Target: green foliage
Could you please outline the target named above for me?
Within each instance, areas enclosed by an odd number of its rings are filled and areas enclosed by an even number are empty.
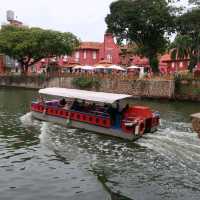
[[[174,79],[175,83],[175,93],[179,93],[180,91],[180,78],[179,77],[175,77]]]
[[[47,58],[52,57],[68,54],[69,55],[78,47],[79,43],[77,39],[73,34],[69,33],[63,33],[56,31],[48,30],[44,30],[40,28],[16,27],[10,25],[6,26],[4,25],[0,31],[0,52],[5,54],[15,59],[19,62],[21,66],[23,71],[27,71],[29,66],[34,64],[43,58]]]
[[[170,46],[171,50],[172,48],[171,55],[172,59],[176,59],[177,58],[182,59],[186,58],[191,54],[192,48],[192,38],[190,36],[186,35],[177,35],[177,36],[174,41]]]
[[[178,34],[177,35],[173,43],[172,43],[170,47],[172,50],[172,57],[173,59],[177,58],[181,59],[186,58],[190,58],[190,61],[189,68],[191,72],[197,63],[199,57],[200,51],[200,9],[198,8],[192,8],[194,9],[188,11],[180,16],[176,18],[176,26]]]
[[[198,77],[194,78],[192,73],[190,73],[186,75],[179,75],[175,77],[175,94],[188,97],[186,96],[199,96],[200,94],[200,86],[199,88],[200,82],[200,77]]]
[[[193,88],[193,94],[196,95],[200,95],[200,88]]]
[[[7,85],[18,84],[22,84],[22,85],[24,84],[28,86],[33,83],[41,85],[42,84],[46,81],[46,77],[43,75],[42,74],[37,76],[27,76],[23,74],[21,75],[15,75],[11,74],[13,75],[4,76],[0,78],[5,80],[3,81],[5,81]]]
[[[177,31],[181,34],[185,35],[185,34],[189,35],[193,37],[197,37],[200,29],[200,22],[199,24],[200,18],[200,8],[194,8],[190,10],[189,10],[185,13],[181,15],[176,18],[176,25]]]
[[[187,84],[183,84],[180,80],[179,82],[176,82],[176,84],[175,93],[179,95],[190,96],[199,96],[200,94],[200,88],[198,87],[193,86],[191,82],[192,81],[188,81],[188,83]]]
[[[192,4],[199,6],[200,6],[200,0],[189,0],[189,3]]]
[[[168,4],[165,0],[134,0],[136,1],[128,0],[119,0],[110,4],[110,14],[106,18],[106,22],[108,26],[108,30],[106,31],[113,33],[116,37],[119,43],[125,40],[128,42],[134,42],[138,48],[138,52],[140,55],[148,57],[151,64],[155,65],[153,67],[154,71],[158,71],[158,62],[154,61],[157,59],[157,55],[164,52],[168,42],[166,36],[165,38],[166,33],[170,33],[173,32],[174,24],[173,15],[172,17],[171,9]]]
[[[175,39],[173,43],[170,45],[171,53],[171,58],[175,60],[178,58],[179,59],[185,59],[190,58],[190,61],[189,68],[191,72],[192,70],[196,64],[195,59],[193,54],[194,52],[193,38],[191,36],[187,35],[182,35],[178,34]]]
[[[72,84],[77,87],[81,89],[90,89],[94,87],[97,89],[100,87],[100,80],[96,78],[90,77],[76,77],[78,78],[74,78],[72,81]]]

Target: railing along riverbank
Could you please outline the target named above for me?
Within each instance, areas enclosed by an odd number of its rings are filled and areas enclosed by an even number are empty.
[[[85,73],[79,72],[81,73],[75,72],[77,73],[58,73],[46,74],[46,77],[50,78],[59,77],[63,78],[66,77],[90,77],[88,78],[93,77],[102,79],[112,79],[129,80],[173,80],[174,78],[174,76],[172,75],[162,75],[146,76],[142,77],[144,78],[139,78],[139,76],[137,75],[132,74],[114,73]]]

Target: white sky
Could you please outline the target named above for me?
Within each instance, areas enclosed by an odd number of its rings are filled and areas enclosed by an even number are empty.
[[[109,11],[109,4],[115,0],[0,0],[0,24],[6,22],[6,10],[13,10],[17,19],[21,21],[25,24],[31,26],[35,26],[48,29],[52,29],[62,31],[69,31],[75,34],[79,38],[83,41],[98,41],[102,42],[104,33],[106,29],[105,18]],[[188,0],[181,0],[182,2],[186,2]]]

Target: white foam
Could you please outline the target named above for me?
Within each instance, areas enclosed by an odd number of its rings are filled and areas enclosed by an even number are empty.
[[[29,112],[24,115],[20,117],[20,119],[21,123],[25,126],[32,126],[33,124],[32,114],[33,113]]]
[[[40,141],[42,142],[40,143],[45,143],[48,138],[48,128],[49,130],[48,126],[48,122],[42,122],[42,125],[40,129],[41,133],[39,136]]]
[[[180,161],[184,163],[195,162],[200,162],[200,141],[195,133],[186,131],[188,130],[186,129],[191,127],[190,123],[167,122],[168,126],[167,128],[163,128],[161,127],[157,132],[153,134],[149,134],[145,135],[145,137],[138,141],[139,144],[153,150],[158,153],[162,155],[163,155],[169,159],[173,159],[175,158]],[[176,127],[177,124],[179,128],[183,126],[183,130],[177,130],[177,125]]]

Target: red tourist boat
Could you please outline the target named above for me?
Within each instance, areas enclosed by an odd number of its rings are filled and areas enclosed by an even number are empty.
[[[55,123],[66,126],[83,129],[94,132],[107,135],[114,136],[131,140],[134,140],[140,137],[147,132],[152,132],[156,131],[159,124],[160,117],[158,112],[152,112],[149,107],[141,106],[129,106],[127,99],[131,98],[133,96],[122,94],[118,94],[99,92],[72,89],[58,88],[47,88],[39,90],[40,98],[39,100],[31,103],[31,109],[32,117],[41,120]],[[53,95],[54,99],[52,100],[44,100],[44,96],[52,97]]]

